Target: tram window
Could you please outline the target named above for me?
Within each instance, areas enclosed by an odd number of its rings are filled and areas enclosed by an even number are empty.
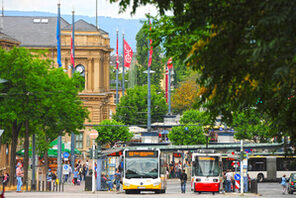
[[[292,158],[278,158],[276,159],[277,167],[277,171],[296,171],[296,159]]]
[[[250,160],[249,158],[248,165],[248,170],[251,171],[266,171],[266,158],[251,158]]]

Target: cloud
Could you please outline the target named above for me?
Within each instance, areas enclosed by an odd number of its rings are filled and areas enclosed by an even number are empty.
[[[110,4],[108,0],[98,0],[98,16],[108,16],[114,18],[134,18],[132,19],[141,18],[145,18],[145,14],[149,12],[153,15],[157,15],[157,10],[155,6],[149,5],[143,7],[139,7],[135,15],[131,16],[130,13],[132,9],[130,8],[124,13],[119,14],[119,2]],[[57,6],[58,0],[4,0],[4,10],[8,10],[31,11],[39,11],[55,13],[57,12]],[[96,16],[95,4],[96,6],[96,0],[60,0],[61,6],[61,14],[70,14],[74,6],[75,14],[77,15]]]

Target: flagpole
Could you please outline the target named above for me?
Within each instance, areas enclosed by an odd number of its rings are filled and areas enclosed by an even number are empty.
[[[171,115],[171,69],[169,69],[168,80],[168,99],[169,109],[168,114]]]
[[[60,47],[61,37],[60,20],[60,1],[58,1],[58,22],[57,20],[58,26],[58,38],[57,56],[59,67],[61,67],[62,66],[61,61],[61,51]],[[58,170],[58,179],[60,183],[62,180],[62,175],[61,156],[62,139],[61,134],[59,134],[58,139]]]
[[[124,58],[125,60],[124,47],[124,32],[122,33],[123,35],[123,45],[122,43],[123,47],[123,57],[122,72],[122,96],[124,96],[125,86],[124,82],[125,80],[124,76],[125,72],[125,68],[124,63],[125,63]]]
[[[150,39],[148,39],[148,72],[147,76],[148,80],[147,78],[148,84],[148,99],[147,101],[148,105],[147,103],[148,108],[147,123],[148,132],[152,131],[151,130],[151,86],[150,71],[151,69],[150,68],[151,66],[149,64],[150,54],[150,50],[149,50],[151,46],[150,45]],[[149,20],[149,25],[150,23],[150,18]]]
[[[119,99],[118,96],[118,64],[119,66],[118,60],[119,62],[118,53],[118,28],[116,31],[117,38],[116,51],[116,105],[117,105],[119,101],[117,100]]]
[[[74,63],[72,63],[72,78],[74,75],[75,71],[75,44],[74,40],[75,34],[74,17],[74,8],[72,11],[72,47],[73,61]],[[71,132],[71,165],[72,171],[75,165],[75,136],[74,132]]]

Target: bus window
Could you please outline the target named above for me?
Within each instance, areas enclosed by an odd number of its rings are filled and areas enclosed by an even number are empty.
[[[296,171],[296,165],[295,167],[296,159],[292,158],[278,158],[276,159],[277,167],[277,171]]]
[[[266,158],[250,158],[248,161],[248,170],[251,171],[266,171]]]

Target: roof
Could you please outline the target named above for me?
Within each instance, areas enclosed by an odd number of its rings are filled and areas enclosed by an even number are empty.
[[[56,35],[57,21],[57,17],[53,16],[49,17],[31,16],[3,16],[3,33],[21,42],[20,46],[31,47],[55,47],[57,44]],[[81,19],[75,22],[75,30],[84,31],[98,31],[94,25],[88,23]],[[71,30],[71,25],[66,20],[61,17],[61,30]],[[108,34],[104,31],[99,28],[99,32],[104,34]]]
[[[13,37],[21,42],[21,46],[56,46],[57,40],[56,42],[56,37],[57,17],[46,17],[14,16],[3,16],[3,32],[8,35]],[[61,19],[61,29],[69,24],[62,18]]]
[[[1,32],[0,33],[0,41],[5,41],[13,43],[21,43],[19,41],[13,38],[12,37]]]
[[[88,23],[85,21],[81,19],[77,21],[74,24],[75,31],[84,31],[95,32],[99,31],[99,32],[104,34],[108,34],[108,33],[101,29],[97,29],[93,24]],[[66,26],[62,29],[65,30],[72,30],[72,24],[70,24]]]

